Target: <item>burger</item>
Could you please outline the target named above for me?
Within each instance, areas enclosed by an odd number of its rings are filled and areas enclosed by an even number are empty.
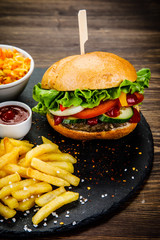
[[[143,68],[137,72],[131,63],[124,59],[112,53],[104,52],[92,52],[82,55],[75,55],[64,58],[52,65],[44,74],[41,82],[34,86],[33,93],[33,99],[39,103],[33,109],[33,111],[46,116],[49,123],[54,130],[67,137],[80,140],[101,139],[117,139],[129,134],[134,130],[140,120],[139,106],[142,102],[144,98],[144,89],[148,87],[151,74],[149,68]]]

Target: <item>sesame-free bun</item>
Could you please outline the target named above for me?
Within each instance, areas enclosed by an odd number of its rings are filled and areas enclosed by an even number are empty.
[[[106,52],[93,52],[82,55],[75,55],[64,58],[57,62],[52,65],[45,73],[42,79],[42,88],[47,89],[55,89],[59,91],[73,91],[77,89],[105,89],[119,86],[122,81],[126,79],[133,82],[137,79],[136,71],[132,64],[126,60],[114,54]]]
[[[48,113],[47,115],[47,119],[51,127],[58,132],[66,137],[78,140],[84,140],[103,139],[118,139],[123,137],[127,135],[133,131],[136,128],[137,124],[138,123],[127,123],[127,125],[123,126],[107,131],[95,132],[79,131],[67,128],[61,124],[55,125],[54,123],[54,119],[52,114]]]

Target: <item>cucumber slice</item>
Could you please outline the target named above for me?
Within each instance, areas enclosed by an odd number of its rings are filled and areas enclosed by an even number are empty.
[[[63,123],[66,124],[71,124],[78,123],[85,122],[85,119],[81,119],[72,117],[68,117],[68,118],[63,119]]]
[[[99,116],[99,120],[103,122],[116,123],[123,123],[129,121],[129,120],[133,115],[133,111],[132,107],[128,107],[126,108],[122,108],[120,111],[120,115],[118,117],[112,118],[108,116],[105,114],[103,114]]]

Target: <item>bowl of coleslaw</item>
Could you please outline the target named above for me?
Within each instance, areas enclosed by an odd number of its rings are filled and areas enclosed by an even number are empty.
[[[17,98],[22,92],[25,88],[34,69],[34,61],[30,54],[23,50],[17,47],[9,45],[0,44],[0,102],[8,100],[13,100]]]

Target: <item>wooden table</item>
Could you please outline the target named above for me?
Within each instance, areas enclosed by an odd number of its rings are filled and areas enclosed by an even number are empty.
[[[56,239],[72,239],[77,240],[84,239],[126,240],[145,239],[160,239],[160,153],[159,149],[160,131],[160,61],[160,27],[159,23],[160,7],[160,3],[155,0],[149,0],[145,1],[139,0],[132,1],[104,0],[86,0],[78,1],[70,0],[66,1],[62,0],[57,1],[55,0],[0,0],[0,43],[14,45],[24,49],[32,55],[35,61],[35,67],[48,67],[54,62],[66,56],[74,54],[79,54],[79,41],[77,17],[78,10],[87,8],[88,20],[89,39],[85,46],[86,52],[95,51],[95,50],[112,52],[129,60],[135,66],[136,70],[146,67],[151,69],[152,75],[149,88],[145,92],[145,98],[141,109],[152,130],[154,141],[154,149],[155,153],[153,167],[152,171],[149,178],[141,189],[124,205],[120,208],[118,212],[101,222],[94,225],[73,233],[60,235]],[[55,236],[46,236],[44,240],[55,239]]]

